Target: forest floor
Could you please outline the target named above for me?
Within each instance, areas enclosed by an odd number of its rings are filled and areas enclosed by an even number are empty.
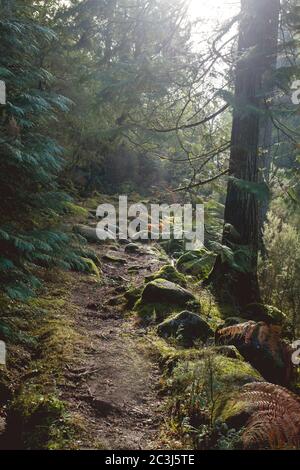
[[[62,396],[63,400],[69,403],[70,408],[80,412],[88,425],[89,433],[79,447],[90,448],[96,444],[106,449],[149,449],[156,448],[160,425],[163,420],[159,390],[159,370],[148,354],[143,341],[144,331],[125,313],[121,295],[125,290],[124,285],[134,285],[148,273],[157,270],[159,262],[150,249],[144,249],[145,253],[134,255],[126,254],[122,245],[111,252],[118,261],[105,261],[102,268],[103,277],[100,286],[83,274],[78,274],[72,289],[71,301],[76,307],[75,326],[85,337],[85,350],[81,352],[75,367],[69,370]],[[100,259],[107,252],[108,246],[95,246],[95,251]]]
[[[137,321],[126,309],[123,295],[127,288],[142,283],[146,275],[156,271],[165,261],[161,252],[152,245],[142,245],[139,254],[127,254],[123,245],[113,245],[89,244],[101,262],[101,277],[75,272],[46,274],[45,292],[30,304],[28,312],[24,312],[27,330],[24,334],[39,338],[39,348],[13,342],[8,345],[7,381],[14,390],[6,411],[6,432],[0,429],[0,448],[101,449],[155,449],[164,447],[160,439],[160,429],[164,422],[164,409],[160,383],[160,371],[151,353],[146,331],[138,325]],[[15,315],[16,327],[23,328],[18,310]],[[14,323],[14,313],[10,312],[10,322]],[[47,315],[40,314],[46,311]]]

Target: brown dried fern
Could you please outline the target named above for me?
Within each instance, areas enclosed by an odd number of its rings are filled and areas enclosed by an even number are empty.
[[[253,321],[249,321],[244,323],[238,324],[223,328],[217,331],[216,336],[217,341],[223,344],[229,343],[235,339],[244,339],[245,342],[248,343],[253,334],[254,331],[257,325],[257,323]]]
[[[245,430],[242,437],[244,448],[249,449],[257,448],[261,449],[266,448],[276,449],[285,448],[300,448],[300,398],[288,390],[280,386],[268,383],[262,383],[258,382],[245,385],[238,394],[237,399],[240,402],[244,402],[250,417],[246,424]]]

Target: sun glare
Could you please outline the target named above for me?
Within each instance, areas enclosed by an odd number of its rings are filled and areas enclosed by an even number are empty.
[[[207,20],[218,21],[223,21],[230,17],[238,11],[240,4],[240,0],[191,0],[190,5],[190,13],[192,17],[197,18],[202,18]]]

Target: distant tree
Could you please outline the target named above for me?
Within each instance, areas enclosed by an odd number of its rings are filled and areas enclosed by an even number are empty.
[[[277,51],[278,27],[280,4],[280,0],[241,0],[241,17],[239,29],[238,56],[235,73],[235,87],[234,104],[229,171],[230,176],[225,207],[223,244],[232,250],[233,256],[226,257],[226,251],[218,257],[210,279],[223,298],[240,306],[253,302],[259,301],[260,297],[257,275],[257,265],[259,242],[260,219],[259,214],[259,198],[265,197],[265,187],[260,178],[260,159],[259,154],[260,132],[264,114],[264,101],[267,96],[264,86],[266,74],[270,71]]]
[[[0,106],[0,246],[0,291],[13,299],[24,299],[32,294],[35,288],[40,285],[37,273],[39,267],[58,266],[64,268],[85,266],[70,245],[70,237],[58,228],[65,212],[70,198],[60,190],[56,180],[62,164],[62,150],[45,130],[55,118],[55,110],[66,111],[70,102],[62,96],[51,92],[50,84],[54,78],[40,63],[40,46],[48,44],[54,47],[55,35],[51,30],[42,26],[32,19],[32,2],[20,2],[12,0],[0,0],[0,79],[6,81],[7,91],[7,104]]]

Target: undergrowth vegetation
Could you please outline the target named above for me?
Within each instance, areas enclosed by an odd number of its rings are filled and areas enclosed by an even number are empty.
[[[1,448],[10,447],[28,449],[52,449],[77,448],[77,441],[85,430],[86,425],[80,414],[70,410],[61,399],[61,390],[65,383],[65,372],[67,364],[72,364],[85,343],[85,338],[74,328],[74,320],[75,308],[70,302],[70,288],[73,284],[73,276],[59,271],[46,271],[42,277],[46,287],[40,293],[39,297],[22,304],[11,302],[6,306],[7,317],[2,317],[3,326],[0,337],[6,341],[8,346],[8,358],[7,369],[1,375],[1,386],[2,390],[1,403],[8,405],[7,414],[6,432],[1,438]]]

